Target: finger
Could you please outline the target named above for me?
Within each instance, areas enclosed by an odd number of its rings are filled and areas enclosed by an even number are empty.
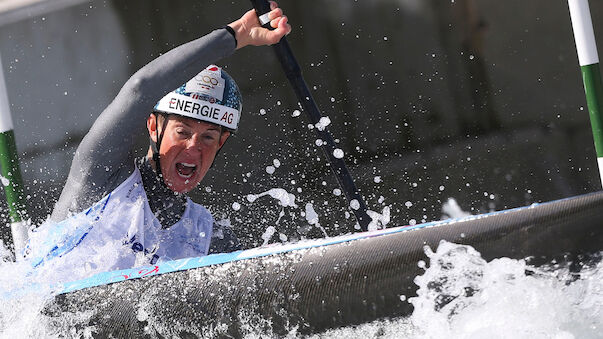
[[[277,8],[269,12],[268,16],[270,20],[276,19],[277,18],[283,15],[283,13],[282,9],[278,8]]]
[[[282,26],[285,30],[285,35],[287,35],[291,32],[292,28],[288,23],[288,19],[285,15],[281,21],[280,23],[279,21],[279,26]]]
[[[286,33],[284,34],[286,35],[290,34],[292,30],[292,28],[290,24],[286,23],[285,26]]]
[[[290,25],[288,25],[288,19],[285,15],[281,17],[272,21],[271,22],[272,27],[276,28],[274,29],[276,30],[272,31],[275,35],[280,35],[279,39],[284,35],[290,33],[291,29]]]
[[[279,21],[283,18],[280,17],[272,20],[271,20],[270,24],[272,28],[278,28]]]
[[[287,32],[288,31],[287,18],[285,16],[272,20],[271,23],[275,29],[271,30],[264,30],[262,31],[264,38],[265,44],[272,45],[278,43]]]
[[[271,21],[271,27],[272,27],[276,29],[281,28],[282,24],[280,23],[286,24],[288,20],[288,18],[287,17],[283,15]]]
[[[278,4],[274,1],[270,1],[270,6],[271,10],[273,10],[278,7]]]

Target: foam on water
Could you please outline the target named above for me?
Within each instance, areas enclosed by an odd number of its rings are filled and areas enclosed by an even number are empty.
[[[122,259],[120,253],[125,253],[123,240],[115,240],[106,233],[101,232],[87,238],[89,241],[86,246],[78,246],[73,250],[33,268],[55,245],[62,246],[61,240],[54,244],[56,239],[61,239],[54,227],[54,223],[48,221],[29,233],[28,259],[20,259],[16,262],[12,261],[12,253],[2,244],[0,251],[0,268],[3,272],[0,277],[0,338],[57,338],[66,335],[58,333],[52,319],[44,314],[47,306],[63,288],[61,284],[91,276],[97,273],[109,271]],[[70,234],[81,232],[81,226],[87,224],[77,216],[61,223],[61,230]],[[84,323],[81,319],[88,319],[92,314],[78,313],[62,317],[60,321]],[[76,337],[90,337],[90,328],[74,328],[69,336]]]
[[[426,248],[429,264],[424,274],[414,279],[418,287],[417,296],[408,298],[415,309],[410,317],[393,320],[382,320],[360,326],[329,331],[315,337],[328,338],[360,337],[367,338],[521,338],[554,338],[559,339],[582,338],[601,338],[603,331],[603,262],[584,268],[578,273],[571,273],[567,268],[555,266],[535,267],[528,265],[525,260],[501,258],[486,262],[473,247],[442,241],[436,251]],[[402,301],[407,297],[401,296]]]
[[[3,259],[0,264],[3,274],[0,275],[0,293],[2,300],[0,304],[0,338],[53,338],[58,336],[54,334],[48,320],[42,313],[46,304],[56,293],[57,286],[41,282],[46,278],[41,275],[33,275],[29,264],[23,261],[17,262],[10,261],[10,251],[3,246],[0,250]]]
[[[450,336],[460,338],[485,337],[495,338],[500,337],[532,338],[541,336],[552,338],[593,338],[599,336],[603,323],[602,310],[603,302],[601,265],[583,273],[580,279],[568,285],[569,272],[565,270],[548,270],[531,267],[523,260],[514,260],[506,258],[495,259],[488,263],[471,247],[442,242],[435,253],[427,248],[426,253],[430,259],[431,265],[424,275],[416,278],[415,283],[419,286],[418,297],[408,299],[416,307],[410,320],[429,338]]]

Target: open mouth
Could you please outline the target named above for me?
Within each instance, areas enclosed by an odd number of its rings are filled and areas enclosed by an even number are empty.
[[[196,170],[196,165],[187,163],[176,163],[176,169],[179,175],[183,178],[187,179],[192,177]]]

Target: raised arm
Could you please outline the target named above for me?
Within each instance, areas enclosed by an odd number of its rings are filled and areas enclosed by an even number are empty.
[[[226,28],[218,29],[203,37],[180,46],[155,59],[135,73],[124,85],[116,97],[97,119],[78,147],[74,157],[66,185],[52,215],[52,219],[56,221],[64,219],[71,212],[77,212],[89,206],[114,189],[132,173],[134,167],[132,151],[136,141],[142,135],[147,135],[145,122],[157,101],[164,95],[187,81],[208,65],[232,54],[234,50],[249,45],[266,45],[275,43],[291,30],[286,18],[273,2],[273,10],[270,14],[271,23],[275,30],[270,31],[261,27],[253,9],[247,12],[239,19],[228,25],[236,32],[234,37]]]

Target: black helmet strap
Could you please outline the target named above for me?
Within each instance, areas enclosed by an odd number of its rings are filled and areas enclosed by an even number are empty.
[[[162,176],[160,161],[160,156],[159,151],[161,147],[161,142],[163,138],[165,130],[166,129],[169,115],[164,114],[155,111],[153,113],[155,117],[157,137],[157,142],[154,141],[151,136],[149,136],[150,140],[150,144],[153,155],[152,157],[156,167],[156,171],[159,177],[163,177]],[[160,131],[158,130],[159,124],[158,118],[161,114],[164,118]]]

